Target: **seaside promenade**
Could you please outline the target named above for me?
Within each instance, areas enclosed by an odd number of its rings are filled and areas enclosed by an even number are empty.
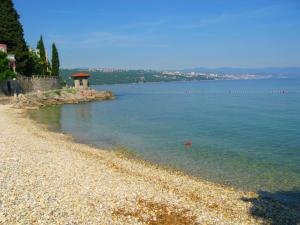
[[[73,142],[72,138],[64,134],[54,133],[39,125],[27,118],[24,110],[12,108],[8,105],[0,105],[0,224],[127,224],[258,224],[278,222],[284,224],[283,219],[286,213],[293,213],[293,210],[283,211],[280,205],[256,204],[260,203],[257,194],[243,192],[186,176],[178,172],[169,171],[150,164],[127,158],[110,151],[101,150],[81,144]],[[276,206],[282,215],[277,216]],[[260,210],[264,210],[265,215],[259,215]]]

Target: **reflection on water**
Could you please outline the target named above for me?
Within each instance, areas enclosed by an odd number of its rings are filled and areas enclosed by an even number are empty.
[[[69,116],[75,116],[73,117],[77,119],[75,120],[81,120],[83,122],[90,122],[91,118],[92,118],[91,115],[91,105],[89,104],[79,104],[74,110],[74,114]]]
[[[52,107],[45,107],[38,110],[33,110],[29,111],[29,115],[30,117],[35,119],[36,121],[41,123],[48,124],[50,129],[56,130],[60,130],[62,128],[61,121],[61,110],[62,112],[61,106],[54,106]]]
[[[73,121],[75,126],[79,124],[79,125],[83,123],[89,123],[92,117],[91,114],[91,105],[89,104],[78,104],[78,105],[67,113],[66,118],[62,116],[63,112],[63,107],[62,105],[58,105],[46,107],[44,107],[38,110],[32,110],[29,112],[29,116],[39,122],[44,124],[48,124],[50,129],[57,130],[59,131],[62,130],[62,118],[65,120],[68,120],[68,118],[72,118],[72,123]]]

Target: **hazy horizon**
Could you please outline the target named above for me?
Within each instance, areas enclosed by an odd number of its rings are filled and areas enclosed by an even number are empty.
[[[222,67],[209,67],[199,66],[188,68],[180,68],[176,69],[172,68],[156,69],[140,68],[134,68],[118,67],[114,67],[96,66],[76,66],[72,67],[63,67],[60,69],[100,69],[98,68],[105,69],[115,69],[134,70],[156,70],[161,71],[176,70],[180,71],[185,70],[204,69],[212,69],[210,70],[217,69],[251,69],[249,70],[255,69],[253,70],[260,69],[291,69],[300,70],[300,66],[296,66],[278,67],[235,67],[226,66]]]

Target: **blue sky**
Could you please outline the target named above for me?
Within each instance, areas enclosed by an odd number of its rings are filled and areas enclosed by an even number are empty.
[[[300,0],[153,0],[53,0],[49,1],[33,0],[13,0],[21,18],[27,42],[34,48],[41,32],[49,52],[52,40],[56,43],[60,53],[62,67],[104,67],[127,68],[160,69],[174,69],[200,67],[273,67],[300,66]]]

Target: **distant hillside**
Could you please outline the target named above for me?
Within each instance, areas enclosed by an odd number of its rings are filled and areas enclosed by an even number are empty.
[[[213,68],[197,67],[199,68],[184,69],[180,71],[185,72],[198,72],[209,73],[230,74],[255,74],[259,75],[260,74],[264,75],[268,74],[277,75],[298,76],[300,77],[300,67],[276,67],[256,68],[235,68],[229,67]]]
[[[164,72],[148,70],[117,70],[113,71],[91,70],[83,68],[69,69],[64,69],[60,70],[60,75],[70,85],[74,84],[70,76],[76,73],[87,73],[92,75],[90,78],[90,83],[94,85],[111,84],[133,83],[148,82],[158,82],[179,81],[202,80],[221,80],[228,79],[226,80],[249,79],[260,79],[283,78],[300,78],[300,67],[280,68],[231,68],[227,67],[221,68],[205,68],[200,67],[200,68],[187,69],[178,71],[164,71]]]
[[[86,69],[63,69],[59,71],[61,76],[64,80],[66,80],[69,85],[73,83],[71,79],[70,80],[70,75],[77,73],[87,73],[92,75],[90,79],[90,83],[95,85],[110,84],[134,83],[145,82],[177,81],[196,80],[202,80],[208,78],[200,77],[188,77],[181,75],[169,75],[161,74],[161,72],[156,71],[134,70],[123,71],[109,72],[94,71],[90,71]]]

